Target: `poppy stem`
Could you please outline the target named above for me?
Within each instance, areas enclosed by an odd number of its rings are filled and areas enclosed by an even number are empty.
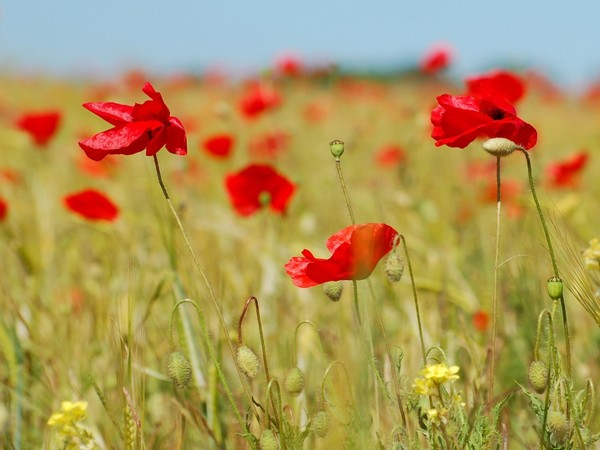
[[[494,396],[495,365],[496,353],[496,346],[498,319],[498,277],[499,255],[500,230],[501,204],[501,156],[496,156],[496,198],[497,202],[496,215],[495,257],[494,268],[492,311],[492,330],[490,348],[490,356],[488,378],[488,397],[487,399],[488,407],[491,407]]]
[[[533,199],[540,219],[550,256],[553,269],[554,277],[560,279],[558,269],[557,261],[552,244],[546,221],[535,189],[535,184],[533,178],[531,160],[527,150],[521,150],[526,159],[528,174],[529,184]],[[567,312],[563,294],[561,292],[560,299],[561,309],[563,320],[563,326],[565,339],[566,353],[566,372],[568,377],[571,378],[572,372],[570,335],[569,330]]]
[[[261,318],[259,304],[257,297],[251,296],[246,301],[238,322],[238,342],[241,346],[243,341],[242,334],[242,323],[244,319],[246,313],[252,301],[255,305],[257,318],[261,348],[263,358],[263,362],[265,370],[265,374],[267,383],[269,383],[271,379],[268,366],[266,349]]]
[[[194,264],[200,275],[208,291],[209,296],[216,311],[222,328],[225,334],[227,344],[233,359],[235,360],[235,351],[233,347],[226,323],[211,285],[192,247],[187,234],[179,216],[172,203],[165,185],[163,181],[157,156],[153,154],[153,159],[158,181],[169,208],[174,217],[178,227],[182,234],[185,243],[192,257]],[[245,432],[249,432],[249,430],[239,414],[237,405],[232,400],[233,398],[227,380],[222,372],[218,371],[219,378],[231,402],[241,427],[243,428]],[[245,394],[251,407],[255,410],[251,395],[247,386],[240,368],[235,364],[236,369]],[[215,364],[219,364],[215,352],[214,345],[210,339],[207,339],[210,354]]]
[[[356,226],[356,221],[351,203],[350,199],[344,179],[341,167],[341,161],[339,157],[335,159],[336,167],[340,184],[342,188],[346,203],[346,205],[352,224]]]

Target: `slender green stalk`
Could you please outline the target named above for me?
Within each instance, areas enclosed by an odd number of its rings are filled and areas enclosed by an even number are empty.
[[[496,167],[496,197],[497,201],[496,218],[495,254],[493,290],[492,315],[492,333],[490,347],[490,359],[488,377],[488,407],[491,407],[494,396],[495,364],[496,354],[497,323],[498,321],[498,277],[499,255],[500,229],[501,205],[501,185],[500,156],[497,156]]]
[[[179,216],[172,203],[170,197],[163,181],[157,156],[153,154],[153,159],[157,177],[161,189],[173,216],[182,235],[187,248],[191,255],[195,266],[201,277],[207,289],[212,303],[219,319],[222,328],[225,335],[227,344],[232,357],[235,361],[235,351],[232,344],[226,323],[211,285],[192,247],[187,234]],[[255,409],[248,387],[244,381],[244,376],[236,363],[235,366],[246,397],[251,408]],[[207,338],[208,346],[213,362],[217,363],[216,353],[213,343]],[[219,377],[226,390],[229,390],[227,381],[222,371],[218,370]],[[248,431],[244,421],[241,421],[240,424],[246,432]]]
[[[339,180],[341,185],[346,202],[347,211],[348,211],[352,224],[355,225],[356,221],[350,200],[350,199],[344,179],[341,167],[341,161],[339,157],[336,157],[335,162]]]
[[[400,238],[402,242],[403,249],[407,262],[413,295],[414,302],[417,319],[419,336],[420,342],[423,361],[423,367],[427,366],[426,357],[426,353],[423,334],[422,324],[419,305],[416,285],[415,281],[410,257],[405,237],[401,233]]]
[[[542,226],[553,268],[554,276],[555,277],[560,279],[558,269],[557,261],[552,244],[545,218],[541,207],[538,198],[535,188],[535,184],[533,179],[532,168],[530,157],[526,150],[522,150],[522,152],[525,156],[527,165],[529,184],[534,201]],[[571,352],[570,336],[568,322],[566,307],[563,294],[561,294],[560,299],[566,348],[566,372],[568,377],[571,378],[572,373]]]
[[[263,358],[263,362],[265,370],[265,374],[267,383],[271,381],[268,365],[266,348],[265,343],[258,299],[252,296],[247,299],[239,319],[238,324],[238,341],[241,346],[243,341],[242,332],[242,323],[250,304],[253,302],[255,306],[261,346],[261,350]]]

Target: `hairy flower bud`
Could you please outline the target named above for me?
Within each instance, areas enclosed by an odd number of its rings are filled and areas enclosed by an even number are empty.
[[[401,280],[404,270],[404,265],[402,260],[396,251],[392,251],[387,258],[384,269],[389,281],[392,282],[398,282]]]
[[[484,150],[491,154],[495,156],[502,157],[509,155],[516,150],[524,150],[524,148],[518,145],[512,141],[505,138],[498,137],[486,140],[483,144]]]
[[[257,355],[247,346],[243,345],[237,348],[236,361],[238,365],[242,372],[250,378],[254,378],[258,373],[260,364]]]
[[[322,410],[313,416],[311,421],[310,430],[312,433],[321,438],[325,437],[329,433],[330,423],[329,417],[326,411]]]
[[[539,360],[534,360],[530,365],[528,374],[530,382],[534,390],[539,394],[543,393],[546,388],[548,380],[548,369],[546,365],[543,361]]]
[[[338,301],[341,297],[343,290],[343,284],[339,281],[332,281],[324,284],[323,286],[323,290],[325,294],[330,300],[334,301]]]
[[[304,387],[305,382],[303,373],[299,367],[293,367],[288,373],[285,378],[284,387],[286,391],[290,394],[295,396],[299,395],[302,391]]]
[[[279,450],[279,442],[277,438],[273,432],[269,429],[265,429],[261,434],[259,441],[260,450]]]
[[[189,361],[183,353],[179,351],[174,351],[169,356],[167,366],[167,372],[170,379],[177,389],[184,389],[188,384],[191,378],[192,369]]]
[[[552,433],[556,439],[560,443],[564,443],[568,437],[571,431],[571,426],[570,422],[563,413],[559,411],[554,410],[549,412],[547,420],[548,428]]]

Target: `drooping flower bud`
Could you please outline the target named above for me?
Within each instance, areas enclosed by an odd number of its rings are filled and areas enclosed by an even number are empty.
[[[269,429],[265,429],[261,434],[259,441],[259,445],[261,450],[279,450],[279,442],[277,438],[273,432]]]
[[[404,265],[402,260],[396,251],[391,251],[387,258],[384,269],[389,281],[392,282],[398,282],[401,280],[404,270]]]
[[[344,152],[344,142],[336,139],[330,142],[330,150],[333,156],[337,159],[339,159]]]
[[[328,433],[330,428],[330,422],[329,417],[326,411],[322,410],[314,415],[311,421],[310,430],[312,433],[321,438],[325,437]]]
[[[551,277],[547,282],[547,288],[548,294],[551,299],[556,300],[560,299],[563,293],[563,283],[561,279],[557,277]]]
[[[528,374],[530,382],[533,388],[538,394],[542,394],[545,390],[547,385],[548,379],[548,369],[546,365],[543,361],[539,360],[534,360],[530,365]]]
[[[343,290],[343,286],[342,282],[338,281],[333,281],[324,283],[323,288],[324,293],[330,300],[334,301],[338,301],[341,297]]]
[[[172,382],[177,389],[184,389],[188,384],[191,378],[192,369],[189,361],[183,353],[179,351],[170,353],[167,364],[167,373]]]
[[[303,373],[299,367],[293,367],[288,373],[285,378],[284,387],[286,391],[290,394],[295,396],[299,395],[302,391],[304,387],[305,382]]]
[[[524,148],[510,140],[505,138],[498,137],[496,138],[491,138],[487,140],[483,144],[484,150],[493,155],[499,157],[503,157],[509,155],[516,150],[524,150]]]
[[[245,375],[246,374],[249,378],[254,378],[258,373],[260,364],[257,356],[247,345],[241,345],[237,350],[236,361],[239,367]]]
[[[550,431],[551,431],[555,438],[559,443],[564,443],[568,437],[571,431],[571,426],[570,422],[562,412],[555,410],[548,412],[547,424]]]

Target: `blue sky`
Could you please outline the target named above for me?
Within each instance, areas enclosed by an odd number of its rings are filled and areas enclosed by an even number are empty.
[[[452,73],[458,77],[469,75],[503,64],[537,68],[568,88],[581,89],[587,82],[600,78],[600,30],[597,24],[600,13],[600,6],[589,2],[540,1],[510,0],[492,2],[451,0],[391,1],[315,0],[290,1],[276,0],[230,0],[210,1],[174,0],[159,2],[148,0],[11,0],[0,3],[0,65],[11,70],[46,71],[55,74],[111,74],[136,66],[163,73],[221,65],[232,69],[249,71],[269,64],[278,56],[292,50],[308,61],[334,61],[355,66],[407,65],[416,62],[426,49],[438,42],[447,42],[455,48],[456,58]]]

